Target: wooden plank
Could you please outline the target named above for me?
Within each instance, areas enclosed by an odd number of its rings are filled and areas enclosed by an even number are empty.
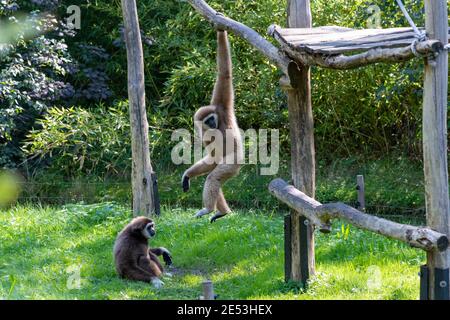
[[[278,33],[278,40],[288,45],[294,50],[314,54],[337,54],[355,51],[366,51],[377,48],[399,48],[409,46],[415,39],[415,35],[411,28],[372,29],[354,30],[325,33],[321,29],[317,32],[311,30],[311,34],[295,34],[292,30],[289,32],[284,31],[290,29],[284,29],[276,28],[274,32]]]
[[[289,73],[292,87],[287,88],[288,105],[290,128],[291,150],[291,164],[292,178],[294,185],[308,194],[313,198],[315,193],[315,163],[314,130],[311,96],[310,69],[307,65],[300,68]],[[291,250],[292,263],[290,279],[294,281],[298,281],[306,286],[309,276],[315,274],[314,239],[314,230],[312,225],[305,225],[297,212],[291,211]],[[303,28],[312,28],[312,22],[310,4],[310,0],[288,0],[288,27]]]
[[[148,131],[148,126],[145,101],[144,65],[142,43],[136,4],[136,0],[122,0],[122,9],[124,18],[125,36],[127,52],[128,74],[128,87],[131,129],[132,151],[132,181],[133,203],[133,213],[135,216],[140,215],[144,215],[148,216],[155,212],[155,205],[153,188],[152,169],[150,158],[150,153]]]
[[[427,223],[429,227],[439,232],[450,235],[450,221],[447,156],[447,126],[448,66],[448,53],[445,49],[435,59],[427,59],[425,66],[424,95],[423,102],[423,148],[425,183],[425,194],[427,218]],[[443,43],[448,43],[448,10],[446,1],[425,0],[426,30],[429,38],[439,40]],[[435,250],[427,253],[427,263],[429,274],[429,293],[431,301],[439,297],[436,296],[437,289],[435,280],[436,276],[436,269],[448,270],[450,263],[450,254],[449,250],[442,252]]]

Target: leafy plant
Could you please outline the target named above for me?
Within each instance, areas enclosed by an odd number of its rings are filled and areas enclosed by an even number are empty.
[[[24,146],[25,153],[39,166],[44,165],[51,171],[56,171],[70,177],[86,174],[102,177],[113,174],[120,176],[130,171],[131,159],[130,129],[127,103],[121,102],[112,107],[107,108],[101,104],[96,108],[92,110],[77,107],[65,108],[51,108],[45,116],[38,123],[41,128],[32,130],[28,136],[28,140]]]

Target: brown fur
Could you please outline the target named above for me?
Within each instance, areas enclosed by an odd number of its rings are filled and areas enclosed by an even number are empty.
[[[130,222],[119,234],[114,245],[114,255],[116,270],[120,277],[132,280],[150,282],[155,277],[159,278],[163,272],[163,268],[157,256],[162,255],[163,251],[161,248],[149,248],[148,243],[148,239],[144,236],[143,231],[148,224],[153,221],[146,217],[137,217]]]
[[[208,156],[198,162],[188,169],[183,176],[183,180],[202,175],[208,174],[203,191],[203,203],[208,212],[219,211],[215,217],[220,217],[226,215],[231,211],[224,197],[221,187],[227,180],[239,173],[241,160],[243,159],[243,149],[241,136],[234,111],[234,95],[232,75],[232,64],[228,36],[226,31],[217,31],[217,38],[218,47],[217,56],[218,73],[210,105],[198,109],[194,116],[194,120],[201,135],[202,140],[208,151]],[[209,140],[206,139],[203,132],[204,129],[217,130],[221,132],[223,138],[221,141]],[[206,128],[203,121],[208,118],[212,114],[217,114],[217,129]],[[225,158],[229,153],[235,161],[230,164],[225,162]],[[213,150],[217,148],[223,149],[223,154],[215,154]],[[234,147],[231,151],[226,148],[227,143],[231,142]]]

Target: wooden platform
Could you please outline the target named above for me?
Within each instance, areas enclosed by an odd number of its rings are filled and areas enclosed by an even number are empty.
[[[282,28],[278,26],[272,26],[270,32],[274,38],[284,46],[288,46],[292,49],[300,53],[308,54],[335,55],[355,52],[368,51],[372,49],[379,49],[398,48],[410,46],[415,39],[412,28],[371,29],[364,29],[358,30],[333,26],[325,27],[299,29],[287,28]]]

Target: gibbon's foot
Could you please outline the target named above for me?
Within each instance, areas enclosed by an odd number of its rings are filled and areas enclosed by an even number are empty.
[[[203,216],[211,213],[213,211],[206,208],[205,208],[201,210],[196,213],[194,217],[197,218],[199,218]]]
[[[171,253],[167,250],[168,249],[162,248],[163,252],[162,253],[163,259],[166,265],[167,266],[173,265],[172,264],[172,257]]]
[[[188,192],[190,188],[190,178],[188,176],[184,175],[183,174],[182,181],[182,187],[184,192]]]
[[[226,216],[228,214],[226,213],[216,212],[216,213],[212,218],[211,216],[210,223],[216,222],[215,221]]]
[[[151,284],[157,289],[158,289],[162,288],[164,284],[159,278],[155,277],[154,276],[151,280]]]

